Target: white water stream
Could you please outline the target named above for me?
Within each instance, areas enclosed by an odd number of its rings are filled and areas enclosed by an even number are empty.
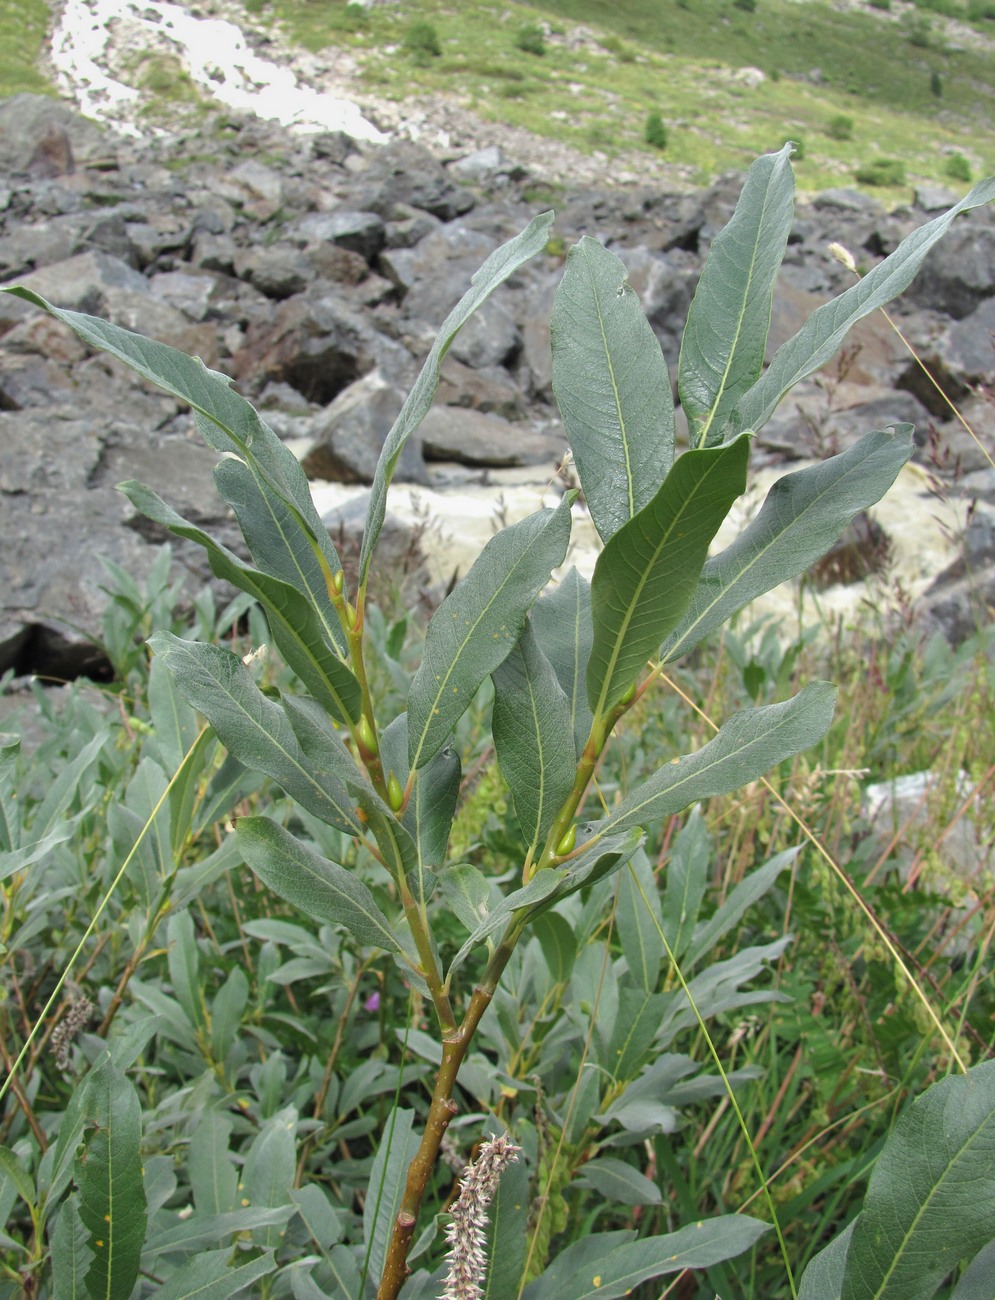
[[[387,137],[363,117],[356,104],[301,84],[291,69],[255,54],[238,26],[224,19],[195,17],[185,6],[158,0],[63,0],[53,35],[51,51],[59,88],[77,103],[82,112],[127,134],[138,135],[133,119],[141,104],[141,93],[109,70],[124,51],[133,55],[136,65],[152,54],[167,54],[176,58],[202,92],[232,110],[251,113],[301,131],[340,130],[354,138],[382,144]]]

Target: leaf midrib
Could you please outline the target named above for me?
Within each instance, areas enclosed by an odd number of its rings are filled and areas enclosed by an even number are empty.
[[[630,519],[636,514],[632,471],[628,437],[624,415],[606,330],[598,286],[583,243],[585,266],[592,285],[592,295],[595,305],[616,407],[625,466],[625,473],[628,502],[628,514]]]
[[[662,551],[672,536],[674,531],[711,477],[712,472],[719,462],[715,461],[698,480],[688,496],[684,498],[666,531],[654,548],[650,561],[646,564],[624,614],[609,656],[607,668],[594,712],[596,716],[604,716],[605,702],[611,688],[615,672],[636,607]],[[652,509],[652,503],[645,508]]]
[[[624,810],[621,817],[617,811],[613,817],[606,818],[599,839],[614,831],[627,829],[620,822],[635,817],[643,808],[664,795],[680,790],[681,786],[692,780],[706,775],[715,768],[743,754],[756,744],[767,742],[776,735],[787,725],[795,720],[795,714],[786,712],[774,727],[750,738],[736,748],[725,752],[708,764],[697,768],[671,785],[650,795],[641,803]],[[686,756],[693,759],[695,754]],[[715,738],[721,735],[721,730]]]
[[[808,504],[801,513],[795,515],[787,526],[774,534],[768,542],[750,558],[748,562],[723,586],[684,633],[682,642],[687,640],[721,600],[760,562],[775,545],[792,534],[814,508],[822,502],[824,498],[839,490],[840,486],[847,483],[864,469],[866,462],[888,444],[881,444],[858,463],[844,476],[828,483],[826,487],[810,500]],[[722,559],[723,552],[715,557],[716,566]],[[741,538],[730,544],[731,550]],[[689,605],[694,599],[693,592]],[[827,461],[820,464],[831,463]]]
[[[346,663],[346,657],[342,652],[326,614],[312,594],[311,587],[281,522],[274,511],[269,498],[263,487],[269,486],[258,472],[257,462],[253,459],[247,465],[260,488],[260,492],[274,527],[283,542],[294,568],[299,576],[303,587],[311,599],[311,603],[324,629],[332,651],[341,662]]]
[[[242,705],[217,677],[212,675],[211,680],[227,699],[235,712],[244,718],[253,729],[264,736],[273,746],[319,795],[324,797],[337,809],[344,819],[355,826],[357,834],[361,833],[361,829],[353,817],[343,811],[340,805],[324,787],[280,741],[267,730],[260,719],[256,718],[246,707]],[[168,659],[170,653],[168,649],[164,655]]]
[[[699,445],[704,445],[727,386],[727,382],[744,322],[758,258],[757,254],[770,200],[774,177],[778,170],[776,166],[772,170],[765,192],[759,219],[757,225],[749,271],[742,296],[742,304],[736,320],[736,326],[728,352],[728,356],[714,400],[699,435]]]
[[[433,718],[447,686],[467,647],[477,628],[493,606],[500,595],[513,580],[516,572],[542,536],[552,521],[552,515],[528,542],[510,569],[481,610],[458,646],[450,664],[440,681],[439,687],[428,710],[410,766],[412,772],[417,772],[419,768],[419,760],[432,724]]]
[[[913,1236],[916,1225],[920,1222],[933,1200],[948,1180],[956,1163],[963,1154],[975,1141],[979,1140],[985,1128],[995,1124],[995,1113],[990,1112],[976,1128],[971,1131],[960,1145],[947,1159],[943,1175],[934,1182],[928,1194],[910,1222],[908,1229],[904,1232],[901,1245],[893,1257],[887,1271],[883,1274],[878,1288],[873,1295],[873,1300],[877,1300],[885,1294],[885,1290],[890,1278],[904,1258],[904,1252]]]

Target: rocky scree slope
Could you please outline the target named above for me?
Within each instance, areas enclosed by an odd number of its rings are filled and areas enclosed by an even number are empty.
[[[362,147],[338,133],[299,138],[256,120],[221,119],[190,135],[147,142],[113,138],[54,101],[23,95],[0,102],[0,280],[27,285],[60,305],[96,314],[192,353],[228,375],[302,455],[311,478],[361,487],[370,481],[381,444],[441,321],[486,255],[536,214],[524,170],[488,148],[446,165],[412,142]],[[73,336],[29,305],[3,294],[0,306],[0,672],[62,679],[113,672],[98,644],[108,556],[141,582],[165,538],[113,488],[123,478],[147,481],[189,519],[238,543],[210,477],[216,456],[198,441],[187,411],[102,355],[90,355]],[[743,178],[730,175],[701,193],[577,187],[558,204],[557,243],[513,278],[463,330],[446,359],[437,404],[402,459],[399,480],[466,493],[485,480],[564,488],[557,469],[565,447],[550,387],[548,317],[566,246],[583,233],[600,238],[622,258],[674,371],[683,323],[710,240],[731,215]],[[923,510],[930,511],[933,475],[967,521],[948,566],[920,600],[920,616],[956,641],[988,615],[995,598],[995,473],[886,324],[877,316],[855,330],[844,358],[785,402],[755,442],[758,469],[843,449],[865,431],[904,419],[916,424]],[[981,209],[961,220],[934,252],[898,312],[904,328],[989,448],[995,443],[995,214]],[[775,303],[772,349],[849,278],[826,248],[837,239],[869,266],[954,196],[923,190],[913,206],[890,213],[869,198],[843,190],[799,206]],[[915,547],[917,521],[910,517],[906,535],[889,537],[866,519],[815,578],[825,585],[858,580],[893,549]],[[413,597],[438,598],[430,571],[419,565],[409,529],[395,526],[393,569],[409,567]],[[364,509],[342,486],[327,522],[348,548]],[[175,563],[197,585],[211,580],[198,548],[174,542]]]

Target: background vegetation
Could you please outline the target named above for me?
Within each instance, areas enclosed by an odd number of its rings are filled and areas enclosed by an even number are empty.
[[[665,158],[682,180],[703,184],[792,138],[805,144],[796,159],[799,186],[810,191],[853,182],[854,172],[884,158],[904,163],[907,179],[966,184],[962,166],[948,161],[960,155],[973,178],[995,171],[995,4],[990,0],[871,0],[844,10],[813,0],[759,0],[753,8],[726,0],[546,0],[540,4],[414,0],[367,10],[343,0],[244,0],[244,9],[255,22],[279,27],[290,41],[310,50],[347,47],[360,62],[359,91],[390,99],[448,97],[485,119],[518,126],[611,160],[659,148],[645,139],[647,115],[659,112],[667,131]],[[48,8],[43,0],[0,0],[0,95],[46,88],[41,57]],[[887,174],[871,183],[891,202],[907,197],[907,187]],[[565,36],[580,24],[591,29],[591,39],[579,49],[569,49]],[[749,86],[735,74],[752,66],[766,75],[761,85]]]
[[[967,1065],[995,1052],[994,909],[991,870],[955,875],[943,845],[967,830],[990,849],[994,836],[995,630],[984,628],[958,650],[906,628],[875,628],[873,614],[865,628],[737,623],[649,694],[624,724],[598,780],[608,800],[656,767],[656,754],[700,748],[713,734],[698,710],[720,719],[749,704],[780,700],[817,674],[842,683],[836,720],[824,743],[754,786],[668,822],[649,843],[641,872],[657,876],[668,940],[680,949],[679,918],[711,935],[694,987],[767,1176],[795,1274],[859,1207],[873,1159],[907,1101],[953,1069],[952,1056],[836,872],[798,829],[802,818],[896,940]],[[433,1057],[430,1010],[391,964],[280,902],[239,864],[225,810],[245,815],[264,807],[360,870],[353,851],[271,785],[246,773],[213,742],[197,756],[197,777],[174,790],[150,840],[116,885],[0,1117],[0,1141],[28,1166],[58,1149],[73,1088],[107,1045],[136,1086],[142,1107],[150,1221],[139,1294],[157,1294],[163,1265],[203,1270],[205,1249],[261,1269],[253,1295],[313,1295],[299,1275],[326,1266],[358,1287],[344,1242],[355,1238],[379,1134],[394,1101],[420,1109]],[[512,1125],[547,1187],[547,1205],[528,1224],[535,1266],[590,1230],[636,1229],[641,1236],[735,1209],[768,1218],[751,1158],[700,1028],[684,1013],[666,1044],[677,1076],[661,1089],[669,1130],[633,1145],[612,1121],[578,1123],[611,1007],[610,967],[649,935],[625,873],[597,886],[566,928],[553,917],[521,951],[461,1076],[461,1118],[452,1135],[453,1170],[468,1156],[462,1124]],[[2,808],[8,829],[15,811],[24,844],[47,838],[47,854],[5,880],[0,944],[6,946],[0,1038],[5,1068],[33,1025],[197,724],[160,672],[151,676],[143,637],[162,626],[246,652],[267,634],[243,596],[222,611],[204,591],[193,609],[169,586],[167,552],[144,590],[113,570],[103,641],[118,671],[115,685],[36,686],[12,729],[25,731],[24,755],[4,763]],[[459,729],[477,760],[466,773],[453,851],[497,880],[520,851],[513,806],[486,741],[490,696],[485,688]],[[641,1288],[638,1297],[789,1297],[781,1253],[771,1233],[743,1261]],[[0,1167],[0,1198],[8,1221],[0,1245],[0,1296],[13,1298],[46,1257],[43,1203],[30,1212]],[[418,657],[402,590],[372,620],[376,694],[388,704]],[[872,826],[863,790],[871,782],[926,769],[934,780],[915,816]],[[582,1169],[591,1156],[617,1163],[632,1185],[611,1195]],[[287,683],[286,671],[265,657],[252,670],[266,691]],[[758,887],[758,867],[799,842],[801,854]],[[438,1211],[456,1191],[455,1174],[443,1168],[434,1188]],[[262,1159],[277,1162],[287,1189],[260,1173]],[[677,976],[664,960],[658,989],[674,993]],[[887,573],[868,588],[871,607],[883,598]],[[424,1241],[418,1264],[437,1258],[440,1244]],[[210,1186],[198,1148],[214,1161]]]
[[[982,5],[943,0],[919,8],[896,0],[893,10],[857,5],[846,11],[810,0],[761,0],[751,12],[724,0],[551,0],[535,5],[423,0],[365,11],[354,5],[297,0],[253,0],[248,6],[260,20],[278,19],[292,40],[313,50],[345,44],[360,58],[363,83],[385,97],[452,95],[486,119],[510,123],[607,157],[647,147],[642,136],[648,112],[660,112],[669,131],[666,157],[699,184],[793,138],[805,141],[804,160],[796,160],[799,185],[810,191],[852,181],[853,169],[881,155],[905,161],[910,177],[948,180],[945,165],[951,151],[973,158],[976,176],[995,166],[995,17]],[[402,56],[405,33],[414,20],[434,26],[441,55],[415,62]],[[520,32],[540,24],[547,33],[541,57],[521,49]],[[564,37],[580,23],[591,28],[594,40],[580,50],[569,50]],[[736,69],[759,67],[767,80],[752,88],[735,78]],[[841,139],[832,124],[842,115],[853,118],[852,134]],[[951,34],[937,8],[965,25]]]

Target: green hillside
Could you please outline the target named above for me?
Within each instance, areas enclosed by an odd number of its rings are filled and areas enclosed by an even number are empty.
[[[52,90],[40,68],[42,51],[49,19],[49,10],[45,0],[0,0],[0,97],[22,92],[45,93]]]
[[[853,183],[855,174],[885,159],[898,161],[897,184],[876,187],[890,201],[908,196],[908,183],[926,179],[960,186],[995,167],[995,0],[933,0],[929,8],[897,0],[857,0],[844,12],[813,0],[550,0],[533,5],[472,0],[408,0],[367,10],[343,0],[244,0],[254,22],[279,29],[287,39],[312,50],[346,46],[360,65],[358,95],[398,100],[413,96],[436,102],[443,96],[485,119],[522,127],[631,168],[642,153],[673,169],[674,178],[698,184],[790,139],[800,142],[797,182],[806,190]],[[45,7],[41,0],[0,0],[0,93],[42,88],[37,66]],[[646,143],[648,118],[658,113],[657,146]]]
[[[523,126],[580,148],[610,155],[643,148],[647,115],[658,111],[668,132],[664,158],[699,183],[791,138],[802,142],[798,184],[811,190],[853,181],[854,170],[885,157],[904,162],[909,179],[954,180],[948,171],[967,173],[951,156],[963,155],[973,176],[995,169],[995,4],[968,9],[951,0],[933,2],[964,20],[952,29],[943,15],[897,1],[889,11],[858,4],[847,13],[810,0],[550,0],[536,6],[480,1],[411,0],[400,10],[388,5],[368,11],[344,3],[318,4],[311,0],[253,0],[249,7],[262,19],[279,16],[290,38],[314,50],[329,44],[349,44],[359,56],[370,91],[390,97],[451,95],[483,117]],[[409,49],[411,26],[418,20],[430,24],[438,38],[438,56]],[[545,22],[553,29],[541,55],[521,48],[523,30]],[[581,24],[591,28],[597,44],[572,51],[564,40]],[[738,70],[753,67],[766,75],[756,88],[735,78]],[[908,192],[892,187],[891,198]]]

